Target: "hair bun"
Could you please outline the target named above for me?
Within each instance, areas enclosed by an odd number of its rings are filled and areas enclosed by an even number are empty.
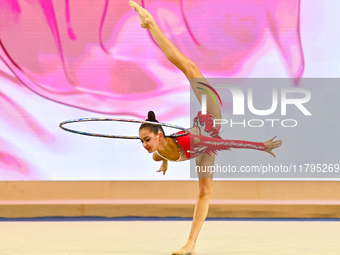
[[[147,117],[146,121],[158,122],[156,119],[155,113],[153,111],[149,111],[148,114],[148,119]]]

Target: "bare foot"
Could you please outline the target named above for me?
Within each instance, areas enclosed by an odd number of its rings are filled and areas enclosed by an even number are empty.
[[[142,28],[147,28],[147,27],[150,23],[153,18],[152,17],[150,13],[135,2],[133,1],[129,1],[130,6],[139,14],[140,18],[140,23]]]
[[[186,255],[195,254],[195,248],[193,247],[189,248],[188,246],[185,246],[179,250],[172,253],[172,255]]]

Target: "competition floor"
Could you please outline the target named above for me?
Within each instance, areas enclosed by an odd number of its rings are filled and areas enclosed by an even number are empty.
[[[31,222],[23,221],[0,221],[0,254],[80,254],[84,255],[89,254],[133,254],[146,255],[154,254],[167,255],[183,246],[187,238],[191,223],[189,220],[181,221],[135,220],[113,221],[36,221]],[[306,254],[310,255],[317,254],[340,255],[340,220],[333,220],[305,220],[299,221],[281,220],[232,220],[218,221],[213,220],[205,222],[196,246],[196,254],[202,255],[221,254],[263,255],[290,254]]]

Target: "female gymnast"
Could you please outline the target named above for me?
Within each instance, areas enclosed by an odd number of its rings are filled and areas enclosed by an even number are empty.
[[[242,141],[223,140],[219,135],[220,126],[213,126],[213,118],[221,119],[221,111],[219,106],[215,104],[212,98],[207,97],[207,114],[204,115],[199,112],[195,119],[189,135],[180,137],[173,138],[165,136],[163,129],[159,126],[146,123],[142,124],[139,131],[139,135],[144,147],[149,153],[153,153],[153,160],[162,162],[161,168],[156,172],[163,172],[163,176],[168,169],[168,160],[173,161],[183,161],[191,158],[196,157],[196,165],[203,169],[208,166],[214,166],[215,154],[217,150],[224,150],[232,148],[247,148],[261,150],[269,153],[275,157],[272,150],[282,145],[281,140],[274,141],[275,137],[263,143],[257,143]],[[130,0],[129,5],[139,14],[141,27],[148,29],[169,61],[182,71],[189,81],[193,78],[200,78],[204,79],[204,77],[194,63],[183,55],[166,37],[162,32],[149,12],[134,2]],[[212,184],[214,179],[199,172],[199,193],[194,212],[191,230],[186,244],[179,250],[172,253],[174,255],[194,254],[196,241],[199,233],[208,213],[209,201],[212,191]],[[192,88],[200,103],[201,95],[205,92],[197,88],[199,86],[191,84]],[[157,121],[154,112],[149,112],[147,121]],[[190,142],[196,146],[190,149]]]

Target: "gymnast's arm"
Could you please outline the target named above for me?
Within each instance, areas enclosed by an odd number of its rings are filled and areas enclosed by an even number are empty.
[[[157,172],[163,172],[163,175],[165,175],[166,170],[167,172],[168,166],[168,161],[162,158],[155,152],[153,155],[153,159],[156,161],[161,161],[162,159],[162,164],[160,168]]]
[[[190,138],[191,138],[191,144],[198,147],[203,146],[208,146],[210,150],[216,150],[214,151],[223,150],[230,150],[230,148],[235,148],[250,149],[259,150],[267,152],[275,157],[275,155],[272,151],[272,150],[281,146],[282,145],[282,141],[281,140],[277,140],[275,141],[276,136],[269,140],[263,143],[253,142],[238,140],[228,140],[217,138],[204,136],[200,136],[194,135],[192,134]]]
[[[276,136],[271,139],[263,143],[252,142],[246,141],[226,140],[223,140],[224,142],[230,146],[230,148],[239,148],[252,149],[264,151],[270,154],[275,157],[276,157],[272,150],[281,146],[283,141],[279,140],[274,141],[274,140],[276,137]]]

